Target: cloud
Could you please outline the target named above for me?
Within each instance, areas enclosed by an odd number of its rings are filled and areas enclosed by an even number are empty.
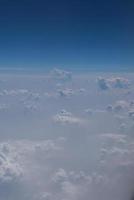
[[[131,82],[127,79],[120,77],[114,77],[116,78],[112,78],[108,80],[111,84],[112,87],[115,88],[124,89],[122,88],[127,89],[129,87],[130,83]]]
[[[0,146],[0,167],[1,165],[0,170],[0,180],[1,184],[3,182],[9,182],[17,179],[21,177],[23,171],[21,167],[18,162],[18,158],[17,153],[15,153],[10,145],[11,144],[6,143],[2,143]]]
[[[0,94],[1,96],[12,97],[16,97],[21,99],[21,101],[27,101],[25,100],[30,101],[39,101],[40,97],[41,97],[39,93],[30,91],[31,90],[25,89],[11,89],[9,90],[6,89],[2,90]]]
[[[24,102],[24,113],[26,114],[30,112],[40,111],[39,110],[39,109],[37,105],[35,103],[31,102]]]
[[[70,81],[72,78],[72,73],[67,71],[55,68],[56,69],[53,69],[50,73],[51,77],[52,77],[57,80],[66,81]]]
[[[86,92],[87,91],[83,88],[76,89],[66,88],[60,88],[62,89],[58,89],[58,94],[57,95],[61,97],[67,98],[75,96],[79,97],[80,96],[84,95]]]
[[[103,168],[108,174],[111,173],[115,176],[121,176],[122,178],[124,177],[126,178],[126,182],[130,180],[129,179],[131,175],[134,164],[133,159],[133,154],[134,150],[133,141],[130,140],[129,136],[120,134],[121,135],[111,134],[105,134],[101,136],[103,143],[102,142],[101,157],[100,161],[102,164]]]
[[[63,138],[59,138],[55,140],[34,141],[22,140],[3,142],[0,143],[0,194],[2,199],[2,196],[4,200],[8,199],[8,195],[10,194],[10,200],[14,199],[18,195],[18,191],[20,191],[19,195],[21,195],[21,199],[26,199],[28,200],[28,195],[32,196],[29,198],[34,199],[35,194],[41,190],[32,191],[32,187],[37,187],[36,183],[32,183],[32,181],[34,177],[39,180],[39,175],[37,174],[40,174],[43,169],[44,167],[44,173],[45,171],[44,165],[42,169],[41,162],[45,159],[46,161],[51,158],[57,151],[57,153],[62,150],[62,145],[64,141],[64,139]],[[27,185],[29,194],[25,195],[25,194],[21,193],[21,191],[26,190],[25,185]],[[46,198],[43,194],[43,199],[45,199]],[[49,165],[47,161],[46,166]],[[3,189],[5,186],[5,190]]]
[[[121,100],[117,100],[116,102],[111,105],[109,105],[106,107],[106,111],[109,112],[110,115],[115,119],[118,124],[118,131],[119,133],[128,134],[132,135],[132,133],[131,133],[133,128],[131,127],[133,127],[134,113],[134,106],[132,102],[131,101]]]
[[[23,177],[23,169],[21,165],[18,161],[18,156],[17,152],[14,151],[12,145],[11,147],[9,143],[1,143],[0,146],[0,193],[1,199],[5,200],[9,198],[9,195],[11,200],[17,196],[18,192],[21,182],[21,181]]]
[[[10,159],[5,157],[5,155],[1,154],[0,157],[1,168],[0,171],[0,183],[9,182],[14,181],[21,177],[22,173],[21,166],[17,164],[16,160],[12,159],[14,160],[10,160]]]
[[[97,79],[97,83],[100,89],[102,90],[106,90],[110,89],[110,86],[107,80],[107,79],[100,77]]]
[[[97,83],[100,89],[102,90],[115,89],[113,88],[122,89],[128,89],[130,85],[130,81],[127,79],[120,77],[104,78],[101,77],[97,78]]]
[[[90,186],[91,182],[92,181],[90,176],[87,175],[82,171],[77,172],[71,171],[68,172],[61,168],[62,169],[58,169],[58,170],[52,177],[52,186],[54,183],[54,186],[57,191],[55,198],[56,200],[61,199],[68,200],[66,199],[74,200],[81,199],[85,199],[89,196],[87,196],[87,191],[90,190]]]
[[[37,200],[53,200],[52,194],[47,192],[45,192],[39,196],[36,197]]]
[[[133,107],[132,107],[130,102],[123,100],[117,100],[116,102],[111,105],[109,105],[106,107],[106,111],[110,112],[113,113],[111,112],[116,113],[123,113],[121,114],[125,113],[123,114],[128,113],[132,111],[133,111]],[[123,116],[124,115],[120,116],[123,117]]]
[[[100,89],[107,92],[99,93],[96,90],[96,85],[95,80],[98,73],[73,74],[73,79],[71,74],[63,70],[55,70],[48,75],[43,74],[25,75],[21,74],[13,76],[7,75],[6,82],[2,84],[0,92],[0,109],[1,113],[0,118],[1,123],[0,130],[0,136],[1,140],[0,145],[0,198],[3,200],[67,200],[85,200],[89,199],[96,200],[124,200],[129,199],[127,191],[133,184],[134,180],[133,176],[134,158],[134,151],[133,126],[134,112],[133,91],[128,96],[126,88],[133,89],[133,75],[125,74],[126,78],[121,78],[124,74],[116,77],[111,77],[111,74],[106,73],[97,79],[97,83]],[[88,116],[92,116],[89,122]],[[8,114],[4,111],[8,109]],[[24,112],[29,115],[24,115]],[[106,76],[111,78],[105,78]]]
[[[128,110],[129,106],[128,102],[121,100],[119,101],[117,101],[114,106],[114,108],[113,108],[115,112],[126,111]]]
[[[68,177],[66,171],[64,169],[60,168],[54,175],[52,178],[53,181],[57,183],[58,181],[58,183],[62,182],[67,181]]]
[[[133,141],[130,141],[130,140],[129,136],[118,134],[110,133],[112,134],[103,134],[98,137],[100,137],[102,142],[101,145],[102,145],[100,149],[100,158],[97,169],[92,175],[91,173],[91,182],[89,186],[88,184],[88,192],[86,195],[87,198],[89,194],[91,198],[97,200],[98,198],[101,199],[111,199],[109,200],[116,199],[122,200],[128,199],[133,187],[133,180],[134,182],[133,173],[133,169],[134,165],[133,158],[133,154],[134,150]]]
[[[73,116],[72,113],[68,112],[65,110],[61,110],[61,112],[60,112],[53,117],[54,122],[59,123],[64,125],[65,124],[75,124],[75,125],[79,124],[83,124],[84,121],[80,118]]]
[[[14,89],[10,90],[6,90],[6,89],[2,91],[2,94],[4,95],[11,96],[22,95],[26,95],[30,92],[26,89],[20,89],[14,90],[16,89],[12,90]]]
[[[74,93],[75,92],[71,89],[65,88],[67,89],[62,89],[58,90],[58,93],[60,97],[69,97],[73,95]]]
[[[3,181],[11,180],[15,178],[16,177],[21,177],[19,176],[24,173],[22,173],[23,164],[21,167],[21,162],[24,157],[25,157],[25,160],[29,155],[34,154],[42,152],[41,151],[47,154],[49,153],[49,154],[53,151],[55,151],[59,149],[59,147],[51,140],[41,141],[37,142],[39,141],[34,142],[22,140],[22,141],[14,141],[5,142],[0,144],[0,166],[1,164],[0,173],[0,179]]]

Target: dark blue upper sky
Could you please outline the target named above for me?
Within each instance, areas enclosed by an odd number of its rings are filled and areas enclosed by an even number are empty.
[[[64,67],[66,68],[71,67],[82,68],[80,67],[89,68],[95,66],[106,68],[108,69],[120,67],[132,69],[133,68],[134,60],[133,56],[134,50],[134,4],[132,0],[110,0],[112,1],[104,0],[0,0],[0,67],[14,67],[12,68],[21,67]]]

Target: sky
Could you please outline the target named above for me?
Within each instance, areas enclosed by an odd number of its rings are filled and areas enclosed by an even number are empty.
[[[21,1],[13,0],[0,0],[0,67],[13,69],[14,68],[26,68],[38,69],[36,68],[46,69],[56,67],[73,69],[77,69],[85,68],[83,69],[107,70],[107,71],[124,69],[129,70],[133,70],[134,59],[133,61],[134,45],[133,37],[134,31],[133,25],[134,17],[133,11],[134,7],[134,3],[130,0],[114,0],[110,1],[104,0],[49,0],[25,0]]]
[[[133,63],[134,43],[133,39],[134,31],[134,3],[130,0],[126,1],[116,0],[109,1],[101,0],[88,1],[84,0],[37,0],[0,0],[0,200],[98,200],[133,200],[134,194],[134,81]]]

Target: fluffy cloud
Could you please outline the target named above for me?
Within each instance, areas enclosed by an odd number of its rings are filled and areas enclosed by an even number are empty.
[[[134,114],[134,106],[132,102],[131,101],[119,100],[114,103],[112,104],[114,105],[109,105],[106,107],[106,111],[108,111],[108,112],[111,116],[112,117],[116,120],[119,125],[118,130],[121,133],[128,134],[132,135],[133,126]]]
[[[74,124],[78,125],[79,124],[83,124],[84,121],[80,118],[78,118],[72,115],[72,113],[68,112],[65,110],[61,110],[61,112],[60,112],[53,117],[53,119],[56,123],[65,124]]]
[[[66,81],[68,81],[72,79],[72,73],[64,70],[58,69],[54,68],[56,69],[53,69],[50,73],[53,78],[57,80]]]
[[[61,168],[62,169],[58,169],[58,170],[52,177],[52,183],[53,187],[57,190],[57,193],[55,197],[56,200],[61,199],[67,200],[68,199],[72,200],[81,199],[85,199],[85,196],[87,199],[87,191],[89,190],[92,179],[89,175],[87,175],[82,171],[78,172],[70,171],[68,172]]]
[[[97,79],[97,83],[100,89],[102,90],[106,90],[110,88],[110,86],[107,80],[107,79],[100,77]]]
[[[9,181],[15,178],[16,177],[20,177],[20,176],[22,173],[23,164],[21,167],[21,163],[24,158],[27,159],[27,157],[32,155],[35,154],[40,154],[42,151],[44,154],[44,156],[48,157],[53,152],[60,150],[60,142],[63,141],[65,141],[60,138],[55,141],[51,140],[39,141],[25,141],[27,140],[14,141],[4,142],[0,144],[0,166],[1,164],[0,173],[0,179],[3,181],[9,180]]]
[[[114,111],[117,112],[123,111],[127,111],[129,107],[129,103],[125,101],[121,100],[123,101],[117,101],[114,106]]]
[[[128,113],[128,114],[130,117],[133,112],[133,106],[130,104],[132,103],[124,100],[119,100],[115,102],[114,101],[113,105],[108,105],[106,108],[107,111],[109,112],[120,113],[124,113],[122,112],[127,113]]]
[[[112,189],[113,186],[113,190],[114,190],[122,196],[118,197],[119,199],[123,198],[124,199],[129,197],[123,197],[122,195],[128,195],[128,193],[127,193],[131,187],[132,181],[134,181],[133,172],[134,163],[133,159],[133,155],[134,149],[133,142],[129,136],[118,134],[119,135],[113,134],[105,134],[101,136],[102,140],[102,146],[100,160],[100,172],[104,171],[108,178],[108,182],[107,188],[110,184]],[[126,186],[129,184],[129,187]]]
[[[36,171],[36,168],[41,170],[40,165],[43,159],[47,160],[51,158],[51,156],[55,154],[55,152],[60,151],[62,148],[62,144],[64,140],[63,138],[59,138],[55,140],[34,141],[22,140],[4,142],[0,143],[0,190],[1,198],[2,196],[4,200],[8,198],[8,194],[10,194],[10,199],[14,199],[18,194],[17,194],[17,190],[23,189],[26,187],[23,185],[28,184],[27,186],[28,188],[29,186],[29,192],[28,196],[24,194],[20,193],[22,197],[21,199],[28,199],[29,194],[33,200],[34,198],[35,193],[31,191],[31,195],[30,193],[31,187],[28,183],[29,181],[33,186],[33,188],[36,184],[37,183],[32,184],[32,180],[34,176],[37,178],[36,175],[37,174],[41,172]],[[11,188],[13,188],[12,194],[11,195],[10,192]],[[43,199],[44,199],[48,196],[43,195]],[[3,188],[3,187],[6,187],[4,193]]]
[[[128,88],[130,84],[129,80],[121,77],[105,78],[100,77],[97,79],[97,83],[100,89],[105,90],[107,90],[111,88],[111,89],[114,88],[122,89],[126,89]]]
[[[121,77],[114,77],[116,78],[112,78],[108,80],[110,82],[112,87],[117,88],[125,88],[125,89],[129,87],[130,83],[129,80]]]
[[[9,89],[11,90],[3,89],[5,90],[1,90],[0,95],[0,96],[19,97],[24,99],[22,100],[26,100],[37,101],[40,99],[40,94],[36,92],[33,92],[27,89]]]
[[[23,171],[21,167],[17,162],[17,159],[15,155],[12,155],[12,157],[8,157],[8,153],[7,153],[9,150],[10,149],[6,149],[6,152],[4,152],[4,148],[4,146],[2,150],[1,148],[0,161],[0,183],[9,182],[14,181],[21,177]],[[10,151],[9,154],[11,153]],[[6,148],[8,147],[5,147]]]

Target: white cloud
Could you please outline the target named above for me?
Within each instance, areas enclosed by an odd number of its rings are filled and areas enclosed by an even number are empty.
[[[18,89],[16,90],[3,90],[2,93],[4,95],[12,96],[21,95],[26,95],[30,92],[26,89]]]
[[[59,96],[64,97],[69,97],[73,95],[74,93],[72,89],[65,88],[67,89],[62,89],[58,90],[58,92]]]
[[[58,170],[52,178],[53,181],[57,183],[58,181],[58,183],[62,182],[67,181],[68,177],[67,174],[65,170],[61,168],[61,169]]]
[[[66,81],[70,81],[72,78],[72,73],[64,70],[58,69],[54,68],[56,69],[53,69],[50,73],[53,78],[57,80]]]
[[[71,113],[64,110],[60,110],[62,111],[60,112],[53,117],[54,122],[59,123],[64,125],[65,124],[76,124],[74,125],[83,124],[84,123],[83,119],[73,116]]]
[[[56,200],[61,199],[68,200],[66,199],[75,200],[80,199],[84,199],[86,200],[89,194],[87,191],[90,190],[90,185],[92,180],[90,176],[85,174],[83,171],[78,172],[70,171],[68,172],[63,169],[58,169],[58,171],[53,175],[52,180],[52,185],[54,184],[55,189],[56,187],[57,193],[55,197]]]
[[[14,159],[13,160],[5,157],[5,155],[1,154],[0,157],[1,157],[0,160],[1,169],[0,170],[0,183],[9,182],[14,181],[21,177],[22,173],[22,170],[20,165],[16,163],[18,162]]]
[[[36,183],[32,183],[32,180],[35,175],[41,172],[36,171],[36,168],[41,171],[40,165],[43,159],[47,160],[50,159],[57,151],[57,153],[62,150],[62,143],[64,142],[63,138],[59,138],[55,140],[34,141],[22,140],[4,142],[0,143],[0,194],[1,192],[1,188],[2,186],[3,188],[6,183],[7,190],[5,194],[4,193],[4,198],[8,198],[8,189],[7,184],[10,188],[14,185],[18,184],[18,187],[21,183],[25,184],[20,187],[22,187],[30,181],[31,185],[36,185]],[[12,191],[15,193],[17,192],[17,188],[16,187],[16,191]],[[46,163],[47,167],[48,163]],[[15,196],[15,194],[12,195]]]
[[[121,100],[122,101],[117,101],[114,106],[114,111],[117,112],[123,111],[127,111],[129,107],[129,103],[125,101]]]
[[[120,77],[116,77],[106,78],[99,77],[97,80],[98,85],[101,90],[106,90],[115,88],[120,89],[125,89],[129,88],[130,84],[130,81],[128,79]]]
[[[111,84],[112,87],[122,89],[120,88],[125,88],[125,89],[129,87],[130,83],[128,79],[120,77],[114,77],[116,78],[112,78],[108,80]]]

